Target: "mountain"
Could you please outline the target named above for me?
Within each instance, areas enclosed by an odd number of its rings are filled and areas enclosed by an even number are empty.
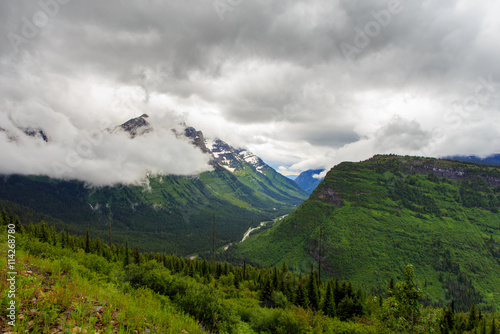
[[[230,256],[265,266],[279,265],[285,261],[295,271],[306,271],[321,258],[322,277],[351,280],[365,287],[373,287],[375,293],[382,293],[391,277],[398,278],[405,264],[413,264],[425,303],[439,306],[448,305],[454,299],[456,309],[467,310],[473,302],[484,310],[500,308],[500,167],[455,161],[390,155],[386,156],[375,156],[367,161],[356,163],[344,162],[334,167],[311,195],[296,211],[267,230],[254,235],[230,249]],[[320,235],[323,253],[320,257]]]
[[[250,151],[235,148],[220,140],[205,139],[203,133],[191,127],[186,127],[176,136],[185,136],[205,153],[211,155],[212,171],[189,177],[170,175],[149,177],[147,186],[121,186],[92,188],[79,181],[66,181],[40,176],[5,175],[0,182],[0,198],[2,207],[12,208],[19,205],[48,216],[55,226],[84,234],[88,226],[92,235],[108,241],[110,220],[112,228],[112,241],[124,243],[127,239],[129,244],[147,251],[164,251],[181,255],[186,255],[210,250],[212,246],[212,224],[215,214],[216,232],[216,246],[219,247],[241,239],[247,229],[256,226],[261,222],[290,212],[308,197],[306,193],[292,181],[278,173]],[[145,114],[114,128],[109,132],[124,131],[130,133],[130,140],[154,130],[154,126],[149,123]]]
[[[480,158],[476,156],[451,156],[444,158],[446,159],[462,161],[468,162],[472,162],[485,164],[500,165],[500,154],[495,154],[489,156],[485,158]]]
[[[319,184],[323,178],[315,178],[314,175],[317,175],[324,171],[323,169],[317,169],[313,170],[308,170],[301,173],[295,180],[296,183],[304,190],[308,193],[311,194],[316,188]]]
[[[115,128],[115,130],[117,129],[121,129],[129,133],[131,138],[135,138],[136,136],[145,134],[150,132],[154,130],[153,129],[147,121],[146,119],[150,117],[146,114],[144,114],[136,118],[130,119],[130,120]]]

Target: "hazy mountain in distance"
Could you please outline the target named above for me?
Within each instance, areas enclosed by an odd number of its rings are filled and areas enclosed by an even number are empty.
[[[321,181],[324,178],[315,178],[314,175],[317,175],[324,171],[323,169],[316,169],[312,170],[308,170],[301,173],[294,181],[304,190],[308,193],[311,194]]]
[[[484,158],[480,158],[476,156],[451,156],[445,157],[442,159],[446,159],[455,160],[469,162],[480,163],[485,164],[500,165],[500,154],[494,154]]]

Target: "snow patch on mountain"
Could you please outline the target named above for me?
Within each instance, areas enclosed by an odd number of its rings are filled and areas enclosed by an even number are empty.
[[[253,153],[245,149],[240,148],[236,149],[225,142],[219,139],[205,138],[204,141],[205,145],[212,155],[215,162],[228,170],[234,173],[234,171],[246,165],[249,165],[256,169],[260,173],[265,174],[263,169],[266,165],[260,158]]]

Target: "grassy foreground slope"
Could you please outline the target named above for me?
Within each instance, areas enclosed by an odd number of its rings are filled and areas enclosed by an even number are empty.
[[[416,276],[421,283],[424,302],[434,305],[446,305],[453,300],[457,308],[467,310],[473,302],[487,309],[500,309],[500,177],[500,167],[452,161],[391,155],[374,157],[361,163],[343,163],[333,168],[307,201],[292,214],[271,228],[250,238],[231,250],[233,256],[251,260],[267,267],[286,261],[291,267],[304,272],[320,258],[320,233],[322,237],[322,271],[324,276],[351,280],[381,292],[391,277],[399,278],[405,264],[412,263],[418,270]]]
[[[22,225],[20,219],[1,211],[0,217],[0,289],[3,293],[0,298],[0,332],[5,333],[201,333],[284,333],[307,334],[336,333],[340,334],[409,333],[496,333],[499,318],[494,314],[481,312],[474,304],[467,313],[457,312],[452,308],[423,308],[418,301],[420,294],[412,265],[404,268],[404,280],[393,284],[381,295],[366,293],[361,287],[355,288],[352,282],[328,280],[321,283],[316,270],[300,275],[290,272],[286,263],[279,267],[258,269],[250,266],[237,267],[219,262],[212,264],[204,260],[191,260],[162,253],[142,253],[136,247],[133,251],[123,245],[106,245],[101,240],[75,236],[64,232],[58,233],[44,222],[36,224]],[[14,301],[15,311],[7,310]]]

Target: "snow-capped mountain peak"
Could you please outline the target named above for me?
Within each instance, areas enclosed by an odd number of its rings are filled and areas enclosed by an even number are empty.
[[[236,149],[220,139],[215,139],[207,138],[205,141],[205,145],[212,155],[214,163],[216,163],[230,171],[233,172],[237,169],[244,168],[246,165],[250,165],[255,168],[258,172],[263,173],[262,169],[266,164],[258,157],[250,151],[243,149]]]

